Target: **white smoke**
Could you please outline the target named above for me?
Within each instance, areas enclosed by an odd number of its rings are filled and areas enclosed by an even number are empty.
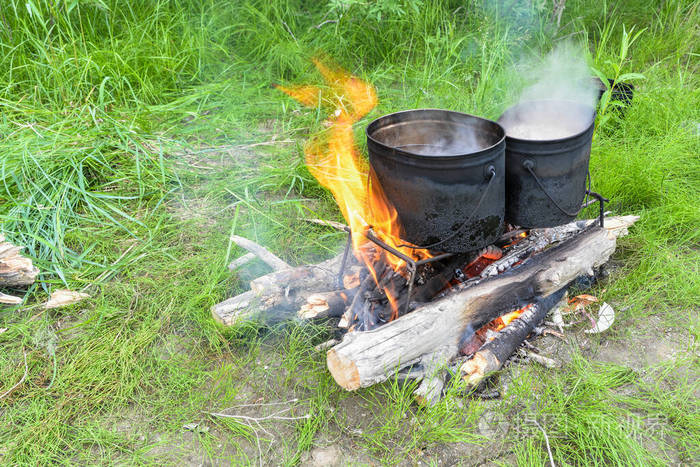
[[[499,121],[504,127],[509,136],[524,139],[555,139],[571,136],[586,129],[591,123],[600,88],[590,73],[585,57],[585,49],[580,45],[570,42],[563,42],[558,45],[546,56],[539,58],[529,58],[526,64],[521,63],[517,68],[518,75],[524,85],[514,101],[518,104],[507,111]]]
[[[549,99],[575,102],[593,107],[596,103],[599,88],[592,77],[585,59],[585,51],[582,46],[572,42],[568,41],[559,44],[548,54],[524,72],[526,78],[532,83],[521,92],[519,102]]]

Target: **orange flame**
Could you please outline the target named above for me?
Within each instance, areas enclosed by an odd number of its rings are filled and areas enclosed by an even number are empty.
[[[400,240],[401,230],[395,209],[388,201],[380,187],[370,185],[368,181],[368,166],[354,142],[352,126],[373,109],[378,101],[375,89],[372,85],[339,68],[332,68],[317,59],[313,62],[328,84],[326,88],[307,85],[287,87],[275,86],[305,106],[315,107],[320,105],[332,109],[331,114],[324,122],[327,130],[309,140],[304,148],[306,164],[313,176],[325,187],[331,191],[342,213],[353,233],[353,244],[355,253],[367,266],[379,286],[380,278],[375,267],[377,259],[363,247],[367,241],[363,234],[371,228],[383,241],[410,257],[418,259],[432,256],[427,251],[397,246],[406,242]],[[382,253],[381,257],[394,271],[401,272],[405,267],[404,261],[390,254]],[[397,297],[392,296],[390,291],[384,290],[393,308],[392,319],[398,316]]]
[[[501,316],[495,320],[496,327],[495,331],[499,331],[504,328],[514,320],[521,316],[524,312],[532,308],[533,304],[529,304],[524,307]]]

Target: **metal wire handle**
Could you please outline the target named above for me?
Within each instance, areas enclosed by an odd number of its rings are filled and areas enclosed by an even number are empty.
[[[488,192],[493,180],[495,179],[496,171],[494,166],[490,166],[486,169],[489,175],[489,179],[486,187],[482,195],[473,211],[457,229],[450,235],[446,238],[434,243],[428,245],[418,246],[410,244],[402,244],[396,246],[398,247],[404,247],[412,249],[431,249],[451,240],[461,233],[462,229],[469,224],[473,217],[478,211]]]
[[[549,199],[560,211],[568,216],[572,217],[576,217],[580,211],[580,209],[573,213],[569,212],[561,207],[557,201],[551,196],[534,172],[534,162],[531,160],[525,160],[523,163],[523,167],[532,175],[539,187]]]

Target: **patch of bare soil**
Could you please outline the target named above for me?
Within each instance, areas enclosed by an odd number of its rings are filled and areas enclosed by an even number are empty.
[[[296,448],[299,425],[294,421],[266,417],[288,408],[280,416],[297,416],[308,413],[319,375],[308,369],[303,361],[296,366],[284,363],[285,358],[276,345],[263,345],[260,351],[241,366],[240,356],[232,356],[212,363],[213,367],[228,368],[220,379],[201,389],[213,396],[193,425],[174,432],[155,432],[149,429],[149,422],[135,410],[109,420],[110,429],[125,436],[146,451],[146,455],[158,463],[196,466],[223,463],[246,463],[276,465],[289,458]],[[621,320],[600,336],[570,331],[566,342],[551,336],[536,338],[534,343],[542,354],[566,362],[577,348],[592,360],[609,362],[640,370],[698,350],[692,336],[688,331],[668,327],[661,318],[652,316],[644,319]],[[321,409],[330,411],[327,424],[315,434],[311,448],[300,456],[300,465],[317,466],[380,465],[383,461],[367,450],[367,436],[381,436],[378,430],[385,421],[377,401],[362,393],[341,393],[330,406]],[[485,465],[510,464],[516,461],[507,440],[513,436],[508,416],[498,408],[498,402],[481,401],[484,411],[474,430],[485,439],[482,444],[459,443],[433,444],[416,448],[406,456],[401,446],[404,432],[383,440],[387,446],[395,446],[396,456],[404,459],[400,465]],[[157,357],[165,359],[188,352],[190,343],[175,338],[164,341]],[[509,364],[499,384],[509,380],[534,362]],[[407,431],[411,430],[415,408],[409,408],[401,417]],[[242,417],[237,419],[211,418],[205,413],[218,411]],[[458,407],[467,407],[472,401],[464,399],[457,402]]]

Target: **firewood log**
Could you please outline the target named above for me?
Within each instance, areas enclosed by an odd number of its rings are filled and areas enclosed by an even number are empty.
[[[543,299],[535,301],[530,308],[504,328],[497,333],[493,340],[487,342],[474,354],[472,358],[463,363],[460,369],[464,380],[471,386],[475,386],[491,373],[498,371],[538,324],[542,321],[547,314],[561,299],[564,295],[566,289],[562,289]]]
[[[399,369],[413,364],[425,355],[444,345],[455,356],[460,338],[466,332],[473,332],[493,319],[513,309],[519,308],[539,297],[546,297],[563,288],[580,276],[593,275],[594,269],[604,264],[615,250],[617,236],[626,234],[626,228],[634,223],[639,217],[629,216],[608,223],[612,228],[591,227],[578,235],[531,258],[501,275],[488,278],[473,286],[428,304],[372,331],[347,333],[340,344],[327,351],[327,365],[337,384],[349,390],[370,386],[385,380]]]
[[[4,236],[0,235],[0,287],[24,287],[33,284],[39,272],[30,259],[19,254],[23,247],[17,246],[5,241]]]
[[[358,291],[359,287],[352,289],[347,289],[317,293],[309,295],[305,304],[300,309],[298,313],[299,318],[304,319],[318,319],[332,317],[340,317],[354,298]]]
[[[215,305],[210,309],[215,320],[225,325],[231,326],[246,320],[261,318],[277,320],[285,318],[289,320],[306,301],[308,296],[316,292],[335,289],[337,285],[337,276],[342,258],[342,254],[317,264],[293,267],[275,271],[250,281],[251,290],[242,293]]]

